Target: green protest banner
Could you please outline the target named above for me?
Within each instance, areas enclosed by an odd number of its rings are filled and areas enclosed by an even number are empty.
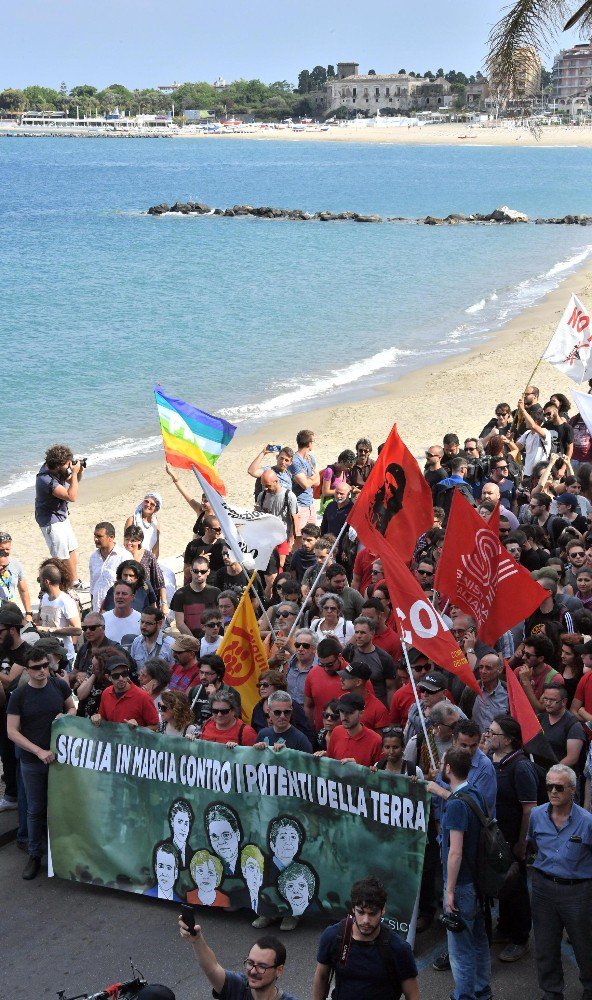
[[[57,761],[50,766],[48,819],[52,873],[63,878],[171,900],[221,907],[249,907],[260,915],[322,913],[341,918],[352,881],[369,873],[381,878],[389,894],[388,915],[397,929],[406,934],[421,878],[430,798],[423,783],[291,750],[273,752],[180,739],[106,723],[97,728],[84,718],[64,717],[53,724],[53,745]]]

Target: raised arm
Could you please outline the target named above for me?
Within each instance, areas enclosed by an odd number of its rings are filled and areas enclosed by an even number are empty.
[[[180,933],[182,938],[191,942],[195,956],[202,970],[216,993],[222,993],[226,979],[226,972],[217,959],[215,954],[205,941],[199,925],[195,925],[195,935],[191,934],[180,915],[178,921]]]
[[[249,465],[246,473],[256,479],[261,476],[266,467],[272,465],[276,455],[268,443],[258,454]],[[269,459],[265,466],[263,464],[265,461],[266,455]]]
[[[165,470],[172,480],[177,489],[189,505],[198,515],[202,513],[202,505],[181,485],[180,481],[176,476],[172,468],[166,462],[165,466]]]

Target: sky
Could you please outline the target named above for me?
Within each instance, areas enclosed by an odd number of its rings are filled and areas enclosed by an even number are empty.
[[[295,85],[300,69],[344,61],[357,61],[361,72],[434,71],[439,67],[472,73],[483,68],[490,27],[495,23],[506,0],[375,0],[368,6],[349,0],[226,0],[222,2],[193,0],[100,0],[20,0],[5,9],[2,16],[3,51],[0,66],[0,89],[38,84],[58,89],[63,80],[68,88],[89,82],[101,89],[113,83],[141,89],[177,82],[223,79],[258,78],[268,83],[283,79]],[[579,40],[576,32],[556,36],[542,62],[550,68],[554,52]]]

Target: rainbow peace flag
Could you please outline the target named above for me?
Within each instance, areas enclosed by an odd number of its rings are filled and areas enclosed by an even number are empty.
[[[167,462],[173,467],[191,469],[193,465],[199,470],[206,481],[220,494],[226,495],[224,483],[215,471],[215,465],[221,453],[231,440],[236,430],[235,426],[221,418],[216,417],[192,406],[183,401],[166,396],[158,385],[154,390]]]

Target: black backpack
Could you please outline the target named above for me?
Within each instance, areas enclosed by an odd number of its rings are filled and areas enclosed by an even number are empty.
[[[455,490],[458,490],[469,503],[475,508],[476,503],[472,493],[468,485],[464,482],[449,485],[437,484],[434,491],[434,505],[443,508],[445,515],[443,521],[444,527],[448,520]]]
[[[459,792],[454,795],[466,804],[479,821],[480,829],[476,868],[473,874],[476,888],[481,899],[498,898],[503,893],[504,887],[510,873],[516,867],[516,862],[508,844],[499,827],[496,820],[481,809],[471,794],[463,792]]]
[[[331,968],[329,984],[330,988],[332,978],[335,974],[336,986],[332,995],[334,1000],[338,1000],[341,974],[346,966],[352,939],[353,923],[353,918],[350,914],[338,923],[335,935],[331,944],[329,957]],[[402,990],[398,971],[389,941],[391,932],[387,924],[381,923],[379,936],[375,939],[380,957],[386,970],[393,989],[393,1000],[400,1000]]]

